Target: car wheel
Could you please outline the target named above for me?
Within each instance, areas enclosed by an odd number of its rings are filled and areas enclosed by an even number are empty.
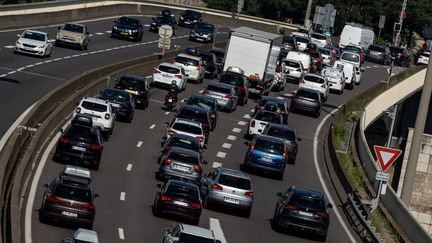
[[[319,118],[320,117],[320,113],[322,112],[319,111],[315,113],[315,118]]]
[[[245,211],[244,209],[243,215],[245,218],[249,218],[251,214],[251,209],[246,209]]]
[[[276,176],[276,179],[282,181],[284,176],[284,171],[280,173],[279,172]]]
[[[324,242],[326,241],[327,237],[327,233],[323,235],[319,235],[319,241]]]
[[[48,221],[46,214],[45,214],[43,209],[41,209],[43,208],[39,209],[39,221],[42,223],[47,223]]]
[[[208,201],[208,196],[207,195],[203,197],[203,207],[207,209],[209,209],[211,205],[210,204],[209,199]]]
[[[94,165],[93,165],[92,169],[96,171],[98,171],[100,163],[100,161],[98,162]]]
[[[156,203],[157,205],[156,201],[155,201],[152,208],[152,212],[154,216],[159,217],[160,215],[160,210],[157,208]]]
[[[287,162],[290,164],[294,165],[296,160],[295,156],[294,158],[290,159],[289,158]]]
[[[281,84],[279,88],[279,92],[284,91],[285,87],[285,84]]]
[[[277,220],[278,222],[277,217],[277,208],[276,206],[274,213],[273,218],[271,222],[271,226],[273,229],[274,230],[277,232],[281,232],[281,227],[278,225]]]

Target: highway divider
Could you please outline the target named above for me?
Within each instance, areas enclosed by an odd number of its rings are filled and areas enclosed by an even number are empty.
[[[145,76],[151,74],[154,67],[163,61],[172,60],[176,55],[184,50],[167,51],[164,57],[156,55],[147,56],[113,64],[86,72],[54,89],[41,99],[36,104],[9,138],[0,154],[0,172],[1,220],[1,242],[23,242],[25,204],[30,182],[44,151],[59,129],[64,123],[66,118],[71,114],[77,103],[82,97],[93,94],[98,90],[106,87],[108,76],[112,77],[133,69],[139,68]],[[208,44],[197,47],[204,50],[209,50],[213,45]],[[219,42],[214,46],[224,48],[227,42]]]

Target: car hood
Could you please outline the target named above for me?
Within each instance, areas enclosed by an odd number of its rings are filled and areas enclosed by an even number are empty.
[[[23,44],[27,44],[31,45],[40,46],[46,44],[46,42],[42,41],[35,40],[26,38],[22,38],[22,37],[18,39],[19,42]]]
[[[135,27],[126,25],[116,24],[115,26],[122,29],[125,29],[130,30],[128,29],[133,30],[137,30],[138,28],[139,27]]]

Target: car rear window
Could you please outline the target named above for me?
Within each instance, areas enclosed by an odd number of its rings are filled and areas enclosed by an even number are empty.
[[[425,52],[425,53],[420,54],[420,56],[426,57],[430,57],[430,53]]]
[[[368,50],[380,52],[384,52],[384,48],[379,46],[371,45],[368,47]]]
[[[294,206],[307,208],[317,210],[325,210],[324,200],[323,202],[323,200],[307,196],[297,195],[299,194],[294,194],[291,199],[289,203],[289,204]]]
[[[285,102],[281,103],[283,102],[278,102],[278,100],[268,99],[262,99],[260,102],[260,106],[264,106],[269,102],[273,102],[277,104],[278,109],[280,109],[282,111],[286,110],[285,109]],[[282,101],[281,99],[280,101]]]
[[[208,117],[207,114],[208,113],[200,112],[188,108],[186,109],[181,109],[177,115],[178,118],[183,118],[190,119],[195,121],[206,122],[207,122]]]
[[[267,134],[267,135],[276,137],[286,139],[284,140],[294,141],[296,140],[295,136],[295,132],[293,130],[276,128],[277,127],[272,127],[268,129]]]
[[[331,55],[331,51],[328,49],[319,49],[319,52],[325,55]]]
[[[237,176],[236,176],[221,174],[219,177],[218,183],[231,187],[238,188],[244,190],[250,190],[251,186],[250,180]]]
[[[145,81],[143,80],[136,79],[132,77],[121,77],[119,81],[119,84],[123,86],[125,86],[126,89],[135,90],[145,90]]]
[[[235,75],[226,74],[222,75],[219,81],[222,83],[224,83],[237,86],[244,86],[244,81],[243,77],[236,75]]]
[[[223,87],[215,85],[210,85],[212,84],[208,85],[207,89],[211,91],[227,94],[231,94],[231,90],[228,88]]]
[[[190,105],[197,105],[203,107],[203,106],[206,107],[215,109],[217,105],[217,103],[218,102],[203,98],[201,98],[192,97],[188,99],[187,104]]]
[[[79,141],[89,143],[94,143],[98,142],[98,138],[96,134],[89,128],[85,128],[78,126],[72,126],[68,128],[65,132],[63,136],[74,141]]]
[[[317,100],[319,99],[319,95],[318,92],[314,92],[302,89],[301,89],[296,92],[296,96],[298,96],[312,99]]]
[[[273,154],[283,154],[284,152],[284,143],[282,142],[275,142],[262,139],[257,139],[256,143],[255,144],[254,149],[265,152]]]
[[[92,198],[91,191],[89,190],[84,189],[71,186],[70,186],[59,184],[55,189],[54,193],[53,193],[55,196],[67,199],[72,200],[83,202],[92,202]]]
[[[287,60],[284,60],[283,62],[286,66],[296,68],[300,68],[300,63]]]
[[[197,140],[181,138],[179,137],[173,137],[170,141],[170,145],[174,147],[178,147],[187,148],[194,150],[199,149],[200,146]]]
[[[322,71],[322,75],[326,76],[327,77],[336,78],[340,78],[342,76],[341,72],[334,71],[334,70],[325,69]]]
[[[116,100],[127,101],[129,100],[129,94],[124,92],[120,92],[116,90],[105,90],[100,94],[106,97],[108,97]]]
[[[213,54],[206,53],[200,52],[199,55],[202,59],[208,62],[208,61],[212,62],[214,61]]]
[[[278,124],[280,124],[281,123],[280,118],[280,114],[278,113],[273,112],[261,111],[262,112],[258,112],[254,119],[262,121],[267,122]]]
[[[310,82],[322,84],[325,83],[325,79],[321,77],[310,75],[306,75],[302,78],[306,81],[309,81]]]
[[[180,237],[178,242],[181,243],[213,243],[216,242],[212,239],[204,238],[199,236],[187,234],[185,233],[181,233]]]
[[[326,40],[326,36],[318,34],[312,34],[311,37],[317,39],[322,40]]]
[[[174,151],[172,151],[168,156],[169,158],[173,160],[196,165],[199,164],[198,157],[185,153]]]
[[[181,131],[198,135],[201,135],[202,133],[202,131],[200,127],[193,125],[186,124],[184,123],[177,122],[173,125],[173,129]]]
[[[190,58],[179,56],[175,58],[175,61],[178,63],[180,63],[187,66],[198,66],[199,64],[200,63],[196,60]]]
[[[190,187],[173,184],[170,184],[167,189],[166,192],[166,194],[170,195],[174,195],[188,198],[198,200],[198,190],[194,188]]]
[[[359,62],[359,56],[357,54],[349,53],[343,53],[340,59],[343,60],[354,62]]]
[[[82,107],[86,109],[95,111],[99,112],[103,112],[107,111],[107,105],[100,104],[87,101],[83,101],[81,105]]]
[[[176,74],[180,73],[180,69],[175,67],[166,66],[164,65],[160,65],[158,68],[160,71],[172,74]]]

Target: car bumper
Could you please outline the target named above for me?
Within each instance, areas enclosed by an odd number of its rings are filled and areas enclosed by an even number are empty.
[[[66,216],[62,214],[62,210],[53,209],[53,208],[48,206],[42,209],[41,212],[46,219],[52,220],[82,225],[87,225],[92,226],[93,224],[95,215],[88,215],[85,217],[74,217]],[[77,214],[80,215],[80,213]]]
[[[46,48],[33,48],[25,47],[20,45],[16,45],[15,47],[15,51],[18,52],[28,54],[34,55],[41,56],[45,55]]]
[[[304,104],[296,102],[292,102],[291,105],[291,109],[297,109],[309,112],[318,112],[320,110],[320,106],[318,105],[312,105]]]
[[[235,196],[225,195],[224,194],[211,191],[208,195],[207,201],[211,203],[212,205],[215,204],[217,205],[225,208],[242,209],[248,210],[252,208],[253,201],[250,199],[241,198],[241,199],[236,198]],[[225,197],[237,199],[239,200],[239,204],[229,202],[225,201]]]
[[[212,41],[213,39],[213,37],[211,36],[202,36],[195,34],[190,34],[190,38],[196,41],[200,41],[205,42]]]
[[[69,41],[58,39],[56,39],[55,43],[56,45],[69,46],[74,47],[78,47],[82,46],[82,43],[80,42],[73,41]]]
[[[293,217],[286,217],[282,218],[279,218],[275,223],[279,226],[285,228],[294,228],[298,230],[312,232],[320,235],[324,235],[327,234],[328,229],[328,225],[326,225],[316,222],[308,222],[308,221]]]
[[[283,166],[282,168],[268,165],[268,166],[260,164],[257,164],[252,161],[245,161],[244,165],[249,169],[257,170],[262,171],[269,173],[273,173],[278,174],[284,173],[285,167]],[[283,164],[285,165],[285,161]]]
[[[200,218],[201,213],[202,212],[198,210],[194,210],[182,207],[166,204],[160,204],[159,207],[159,209],[162,214],[174,216],[178,216],[182,218],[190,220],[194,220]]]
[[[123,32],[113,29],[111,33],[112,36],[114,36],[127,39],[137,39],[139,36],[139,32],[133,32],[131,33],[127,32]]]

